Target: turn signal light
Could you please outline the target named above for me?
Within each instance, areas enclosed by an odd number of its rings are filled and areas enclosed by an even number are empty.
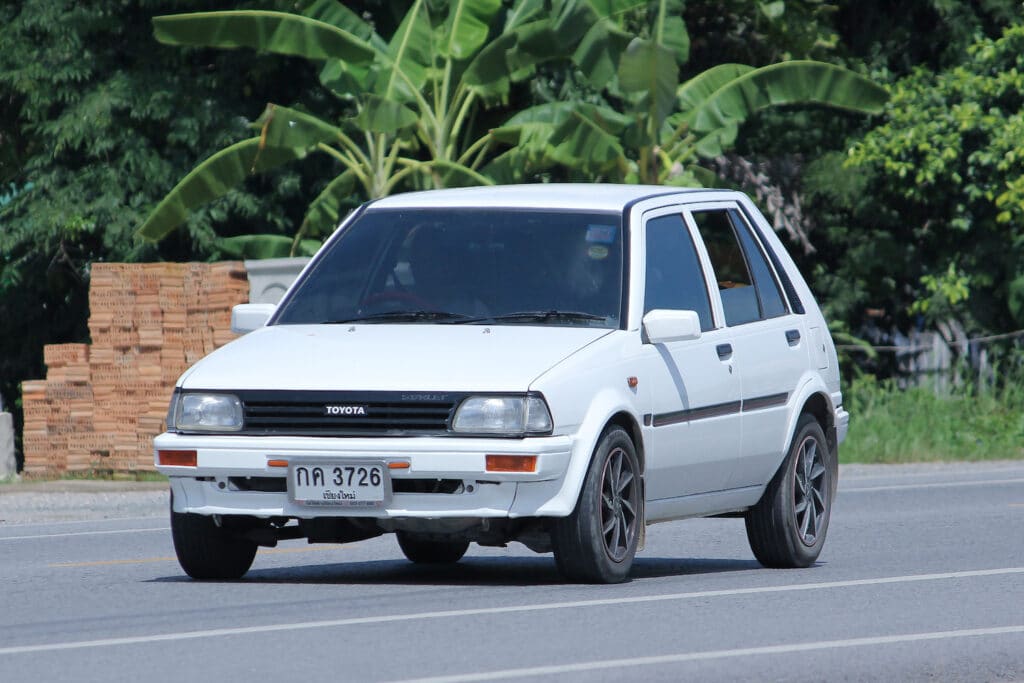
[[[157,457],[159,465],[172,466],[193,467],[197,467],[197,452],[194,450],[158,450]]]
[[[522,473],[535,472],[537,463],[538,456],[534,455],[525,456],[515,455],[489,455],[486,455],[486,470],[490,472],[505,472]]]

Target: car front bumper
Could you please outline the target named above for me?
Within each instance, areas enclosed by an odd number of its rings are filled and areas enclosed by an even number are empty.
[[[512,518],[568,515],[575,503],[575,488],[565,486],[565,475],[573,452],[574,440],[567,436],[504,439],[431,437],[355,439],[299,437],[205,436],[164,433],[154,440],[154,450],[196,450],[197,467],[160,465],[157,455],[157,469],[170,478],[175,511],[209,515],[249,515],[263,518],[280,517],[307,519],[319,517],[417,518]],[[334,464],[376,462],[409,464],[402,469],[388,470],[393,485],[404,480],[409,484],[443,480],[455,485],[452,493],[393,492],[379,507],[363,508],[305,505],[291,501],[286,486],[288,468],[270,464],[291,460]],[[537,455],[535,472],[519,473],[486,471],[486,455]]]

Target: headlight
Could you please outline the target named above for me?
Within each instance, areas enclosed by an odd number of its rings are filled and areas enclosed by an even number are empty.
[[[236,396],[228,394],[196,393],[182,392],[175,397],[168,415],[168,430],[195,432],[230,432],[242,430],[243,422],[243,412],[241,402]]]
[[[551,416],[545,401],[541,396],[474,396],[464,400],[456,412],[452,425],[453,431],[467,433],[514,435],[533,435],[550,433],[553,425]]]

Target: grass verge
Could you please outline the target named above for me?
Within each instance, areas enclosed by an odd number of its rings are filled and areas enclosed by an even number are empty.
[[[880,382],[866,375],[844,388],[844,403],[852,415],[848,435],[840,450],[840,463],[893,463],[952,460],[980,460],[1024,458],[1024,384],[1009,381],[1004,388],[980,392],[966,387],[954,389],[952,393],[938,394],[931,388],[919,387],[900,390],[891,381]]]

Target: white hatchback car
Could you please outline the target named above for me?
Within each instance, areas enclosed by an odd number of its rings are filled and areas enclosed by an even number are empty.
[[[173,539],[180,565],[193,578],[235,578],[249,570],[257,548],[293,538],[341,544],[395,531],[401,549],[412,562],[455,563],[472,543],[500,546],[515,540],[538,552],[553,552],[559,570],[572,581],[614,582],[626,579],[647,524],[695,516],[744,516],[750,545],[761,564],[797,568],[813,563],[822,549],[837,481],[837,449],[847,430],[835,350],[816,301],[774,232],[747,197],[738,192],[627,185],[558,185],[552,184],[443,190],[399,195],[366,204],[349,217],[308,265],[277,307],[250,303],[234,309],[233,327],[247,334],[201,360],[180,378],[172,399],[165,433],[155,438],[156,467],[171,479]]]

